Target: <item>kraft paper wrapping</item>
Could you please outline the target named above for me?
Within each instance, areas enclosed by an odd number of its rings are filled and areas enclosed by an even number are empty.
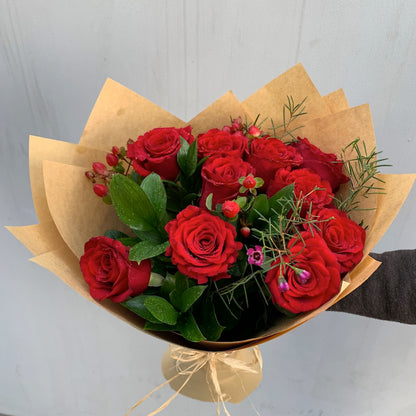
[[[240,116],[252,120],[259,114],[273,118],[275,125],[282,121],[282,106],[286,101],[286,96],[291,95],[298,102],[307,96],[306,107],[307,115],[295,121],[300,129],[296,132],[324,150],[340,154],[340,149],[358,137],[364,140],[370,149],[375,143],[374,132],[368,105],[350,108],[342,90],[338,90],[324,97],[320,95],[301,64],[298,64],[272,81],[241,103],[230,91],[194,118],[190,123],[186,123],[137,94],[112,80],[107,80],[97,100],[78,145],[32,136],[30,140],[30,175],[34,203],[40,224],[21,227],[8,228],[34,255],[33,261],[51,271],[80,294],[136,328],[143,329],[143,320],[119,305],[111,302],[96,302],[90,295],[78,266],[78,260],[83,251],[83,245],[89,238],[102,234],[109,228],[125,229],[111,208],[104,205],[93,193],[83,173],[90,168],[94,161],[103,161],[113,145],[123,146],[129,138],[133,139],[153,127],[168,126],[181,127],[192,123],[194,134],[230,123],[228,118]],[[204,351],[226,351],[256,345],[289,332],[326,309],[366,280],[380,264],[368,255],[393,221],[410,190],[415,178],[414,174],[396,175],[380,175],[385,182],[386,195],[373,196],[364,203],[377,208],[373,211],[363,211],[358,214],[368,227],[364,259],[344,280],[340,293],[317,310],[291,318],[283,319],[267,331],[253,338],[231,342],[203,342],[196,344],[185,341],[177,334],[148,332],[152,335],[178,345]],[[270,120],[262,128],[268,128]]]
[[[171,387],[176,391],[180,390],[180,394],[202,401],[212,402],[218,401],[220,395],[224,401],[238,404],[257,388],[262,378],[262,361],[260,353],[257,347],[240,349],[229,352],[208,353],[174,346],[170,346],[163,356],[161,366],[164,377],[168,380]],[[196,370],[192,375],[192,383],[185,383],[192,370]]]

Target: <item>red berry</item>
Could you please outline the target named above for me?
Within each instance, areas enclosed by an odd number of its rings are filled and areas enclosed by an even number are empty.
[[[248,189],[250,189],[255,188],[255,187],[257,183],[254,177],[250,175],[246,177],[243,182],[243,186]]]
[[[249,227],[245,226],[240,229],[240,231],[241,235],[246,238],[249,236],[251,231]]]
[[[94,162],[92,166],[95,173],[102,175],[107,175],[108,172],[107,171],[106,167],[103,163],[99,162]]]
[[[238,119],[233,119],[232,124],[232,129],[237,130],[239,130],[240,129],[242,125],[242,121],[241,117],[236,118]]]
[[[102,197],[106,196],[108,194],[108,190],[106,186],[103,184],[96,184],[93,186],[93,190],[97,196]]]
[[[112,153],[108,153],[106,156],[106,160],[109,166],[116,166],[118,163],[118,157]]]
[[[253,125],[249,128],[248,133],[249,134],[255,137],[259,137],[261,133],[259,129],[255,126]]]
[[[225,201],[222,206],[222,212],[226,218],[233,218],[239,213],[240,209],[239,205],[234,201]]]
[[[112,153],[116,156],[119,154],[120,150],[118,146],[113,146],[112,149]]]

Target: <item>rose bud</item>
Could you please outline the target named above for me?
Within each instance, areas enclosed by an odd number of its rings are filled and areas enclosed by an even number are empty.
[[[251,231],[249,227],[245,226],[240,229],[240,231],[241,235],[245,238],[247,238],[249,236]]]
[[[86,171],[88,172],[85,172],[85,176],[90,180],[94,178],[95,176],[94,172],[90,171]]]
[[[112,153],[108,153],[106,156],[106,160],[109,166],[116,166],[118,163],[118,157]]]
[[[102,184],[96,184],[93,186],[93,190],[94,192],[97,196],[102,197],[106,196],[108,194],[108,190],[106,186]]]
[[[233,218],[239,213],[240,209],[239,205],[234,201],[225,201],[222,206],[222,212],[226,218]]]
[[[96,173],[100,175],[107,175],[107,170],[104,164],[100,162],[94,162],[92,166],[95,173]]]
[[[116,156],[119,154],[120,150],[121,149],[117,146],[113,146],[112,149],[112,153]]]
[[[261,133],[261,132],[258,127],[257,127],[253,125],[249,128],[248,133],[249,134],[255,137],[259,137]]]

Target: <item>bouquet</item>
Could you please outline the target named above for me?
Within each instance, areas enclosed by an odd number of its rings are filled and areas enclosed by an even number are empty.
[[[361,261],[366,236],[364,228],[349,218],[348,213],[359,208],[358,195],[381,191],[375,184],[377,169],[376,152],[362,153],[358,139],[343,149],[344,157],[351,146],[354,154],[352,159],[340,160],[333,154],[324,153],[306,138],[294,137],[290,122],[305,114],[306,99],[297,105],[290,96],[283,108],[285,123],[274,127],[270,135],[257,127],[258,117],[251,123],[236,119],[221,129],[213,128],[195,138],[191,128],[157,127],[128,142],[125,147],[114,146],[106,156],[108,167],[101,162],[95,162],[85,176],[93,183],[93,191],[108,204],[112,204],[121,222],[129,228],[129,235],[114,229],[90,239],[80,260],[80,268],[89,287],[91,296],[98,301],[108,299],[121,304],[145,320],[144,330],[177,332],[190,342],[248,339],[267,329],[284,315],[291,316],[317,309],[340,292],[342,278]],[[336,193],[342,184],[348,184],[347,192],[336,197]],[[351,177],[344,175],[344,170],[351,173]]]
[[[302,66],[298,64],[240,103],[230,91],[188,123],[184,122],[112,80],[108,80],[100,94],[78,145],[36,137],[30,140],[30,169],[33,198],[39,221],[38,225],[9,228],[34,254],[34,261],[52,271],[79,293],[137,328],[177,346],[164,362],[164,373],[170,377],[167,367],[188,353],[195,356],[206,351],[217,352],[216,365],[211,359],[193,367],[192,374],[197,380],[199,371],[209,371],[214,393],[203,394],[190,385],[187,393],[182,384],[174,388],[203,400],[223,400],[226,387],[235,388],[235,383],[217,370],[223,365],[251,373],[245,364],[251,360],[261,367],[259,357],[227,361],[228,354],[241,354],[251,347],[291,331],[326,309],[363,283],[380,265],[368,255],[393,220],[413,184],[414,175],[389,175],[377,173],[384,160],[378,160],[369,105],[350,108],[341,89],[322,98]],[[245,394],[233,398],[231,394],[225,399],[239,401]],[[177,347],[189,347],[188,352],[177,352]]]

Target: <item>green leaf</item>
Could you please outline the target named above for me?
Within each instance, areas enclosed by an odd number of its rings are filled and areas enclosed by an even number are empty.
[[[207,286],[205,285],[198,285],[189,288],[182,293],[181,300],[181,304],[180,311],[185,312],[190,309],[191,306],[198,300],[205,290]]]
[[[189,288],[190,285],[195,281],[191,279],[179,272],[177,272],[174,277],[175,279],[175,289],[179,292],[177,293],[182,293]]]
[[[149,283],[148,286],[151,287],[161,287],[162,283],[164,280],[164,276],[161,275],[152,271],[150,277]]]
[[[162,283],[161,290],[161,295],[166,298],[170,296],[169,295],[175,288],[175,279],[173,275],[168,274],[165,278]]]
[[[197,165],[197,139],[195,139],[190,146],[187,155],[187,161],[189,172],[189,176],[190,176],[195,172]]]
[[[121,221],[136,231],[142,232],[145,231],[153,231],[157,230],[158,220],[157,215],[150,200],[142,189],[135,182],[123,175],[114,175],[110,183],[110,190],[112,197],[115,210]]]
[[[279,191],[268,200],[269,206],[269,218],[277,214],[286,215],[290,211],[292,202],[294,197],[294,184],[290,184]]]
[[[213,341],[217,341],[220,337],[225,327],[220,324],[217,319],[215,309],[213,302],[206,300],[203,304],[199,314],[198,315],[198,324],[201,331],[208,340]]]
[[[264,184],[264,180],[262,178],[258,177],[255,178],[256,182],[256,186],[254,187],[258,188],[262,187]]]
[[[166,211],[167,197],[165,189],[162,181],[159,175],[155,173],[151,173],[146,177],[143,180],[140,186],[147,196],[153,207],[159,220],[166,218]]]
[[[180,293],[175,289],[169,293],[169,299],[172,304],[176,309],[181,310],[182,300],[182,294]]]
[[[240,197],[237,197],[235,201],[239,206],[241,210],[246,204],[247,202],[247,197],[243,196],[238,196]]]
[[[161,321],[154,317],[152,313],[145,307],[145,301],[148,295],[139,295],[139,296],[127,300],[121,303],[124,306],[133,312],[147,321],[154,323],[161,323]]]
[[[195,171],[197,166],[197,142],[196,140],[190,145],[185,139],[181,137],[181,147],[177,155],[177,161],[180,168],[183,173],[188,177],[192,175]]]
[[[169,245],[169,241],[159,244],[154,243],[149,241],[141,241],[133,246],[130,251],[129,256],[129,261],[135,261],[139,263],[143,260],[155,257],[165,252]]]
[[[212,210],[212,205],[213,193],[210,193],[207,197],[205,203],[206,207],[208,210]]]
[[[139,239],[134,237],[128,237],[124,238],[120,238],[119,241],[124,245],[128,247],[132,247],[138,243],[139,241]]]
[[[115,240],[119,240],[119,239],[128,237],[126,234],[120,231],[116,230],[107,230],[104,235],[104,236]]]
[[[252,224],[253,223],[258,219],[259,215],[263,215],[263,216],[267,217],[269,212],[269,203],[265,194],[259,194],[254,200],[252,207],[247,217],[248,223]]]
[[[161,297],[157,296],[147,296],[144,302],[144,304],[148,311],[157,319],[161,322],[170,325],[175,325],[177,321],[178,317],[178,313],[172,305],[165,299]]]
[[[197,323],[194,317],[191,313],[186,313],[188,314],[181,315],[181,318],[178,323],[178,328],[182,335],[188,340],[192,342],[198,342],[202,341],[206,339],[199,328]]]
[[[170,325],[162,323],[154,323],[147,321],[144,326],[144,330],[161,331],[171,331],[175,330],[175,326]]]

